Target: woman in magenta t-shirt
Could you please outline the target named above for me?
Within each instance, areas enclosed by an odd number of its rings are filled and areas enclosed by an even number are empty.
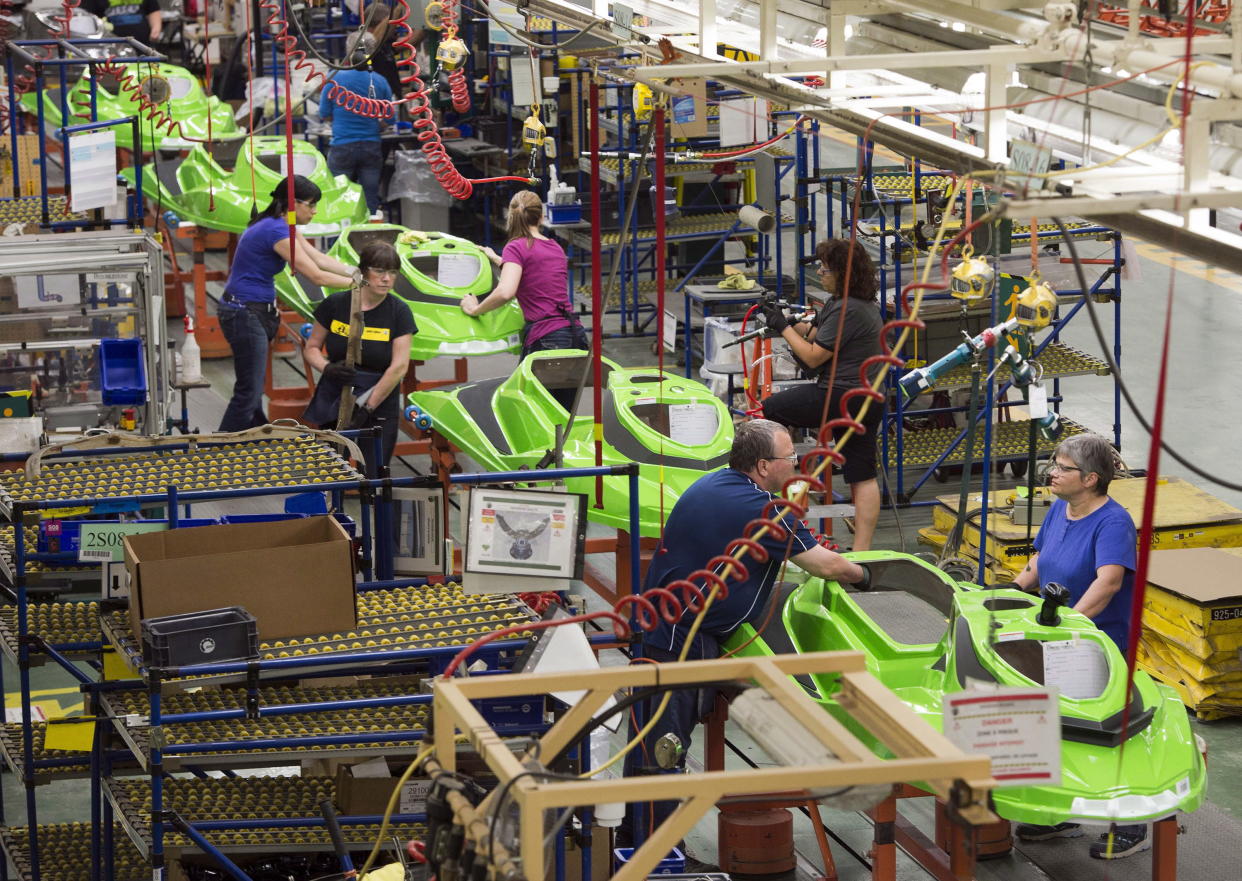
[[[493,291],[480,301],[475,295],[467,295],[461,301],[461,308],[467,315],[477,316],[499,308],[516,297],[526,321],[523,333],[522,359],[532,352],[554,349],[589,350],[585,330],[571,310],[568,294],[568,266],[566,254],[559,244],[543,235],[539,228],[544,209],[537,194],[528,190],[516,193],[510,202],[507,219],[508,242],[499,256],[490,248],[484,249],[492,262],[502,267],[499,280]],[[562,403],[567,409],[572,403],[572,390],[563,390],[566,394]],[[554,391],[554,397],[561,401],[561,395]]]

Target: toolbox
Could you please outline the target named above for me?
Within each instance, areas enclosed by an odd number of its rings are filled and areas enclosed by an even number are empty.
[[[161,668],[207,663],[252,659],[259,656],[258,632],[256,619],[240,606],[141,620],[143,658],[148,667]]]

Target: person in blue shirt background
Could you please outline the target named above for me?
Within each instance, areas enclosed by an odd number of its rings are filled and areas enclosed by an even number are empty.
[[[1127,652],[1137,551],[1137,532],[1130,514],[1106,493],[1115,473],[1116,453],[1106,439],[1096,434],[1079,434],[1063,440],[1054,452],[1048,472],[1051,490],[1056,497],[1034,541],[1035,553],[1014,583],[1023,590],[1043,589],[1054,582],[1065,586],[1070,594],[1069,606],[1093,620],[1118,646],[1124,656]],[[1090,846],[1090,856],[1100,859],[1119,859],[1150,848],[1145,824],[1118,825],[1111,848],[1104,835]],[[1065,822],[1054,826],[1020,824],[1015,831],[1025,841],[1080,837],[1084,833],[1078,824]]]
[[[322,91],[319,108],[320,118],[332,123],[332,136],[327,158],[329,169],[333,175],[343,175],[360,185],[363,190],[369,211],[373,214],[380,208],[379,189],[383,160],[381,141],[381,124],[393,117],[391,107],[382,118],[357,112],[339,104],[341,92],[331,87],[332,83],[366,99],[392,101],[392,89],[384,77],[370,69],[370,56],[377,50],[375,37],[364,31],[351,37],[348,55],[351,69],[337,71]]]
[[[217,313],[221,329],[232,350],[235,374],[234,389],[220,426],[219,431],[239,431],[267,423],[262,404],[268,347],[279,328],[279,314],[276,304],[275,276],[288,265],[319,286],[350,287],[355,270],[320,252],[296,229],[296,243],[291,250],[287,177],[273,189],[269,206],[257,215],[239,239]],[[314,216],[322,191],[307,178],[297,174],[293,179],[296,224],[308,224]]]

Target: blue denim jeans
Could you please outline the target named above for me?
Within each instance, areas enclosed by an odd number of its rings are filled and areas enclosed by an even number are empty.
[[[359,141],[330,147],[326,161],[332,175],[344,175],[350,180],[359,184],[363,191],[369,211],[373,214],[380,206],[379,191],[383,161],[382,148],[380,142]]]
[[[235,381],[232,395],[219,428],[220,431],[238,431],[268,423],[263,408],[263,397],[270,338],[260,313],[248,308],[221,304],[218,316],[222,331],[232,350],[235,370]]]

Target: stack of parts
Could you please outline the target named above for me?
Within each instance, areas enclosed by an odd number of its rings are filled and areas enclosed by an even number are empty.
[[[1141,669],[1173,687],[1202,721],[1242,714],[1242,662],[1238,653],[1242,645],[1242,549],[1194,549],[1157,551],[1151,557],[1138,660]]]
[[[1183,480],[1171,478],[1159,478],[1152,544],[1153,549],[1225,547],[1242,547],[1242,511]],[[1021,521],[1026,502],[1016,498],[1014,489],[989,493],[991,501],[987,517],[986,555],[988,583],[1013,580],[1026,564],[1032,551],[1031,542],[1039,530],[1039,525],[1028,526]],[[919,530],[919,542],[940,550],[953,530],[958,516],[958,494],[937,497],[932,526]],[[967,520],[956,555],[978,562],[980,545],[979,523],[982,497],[978,492],[967,496]],[[1141,520],[1145,480],[1141,478],[1113,479],[1108,494],[1126,509],[1137,525]]]

